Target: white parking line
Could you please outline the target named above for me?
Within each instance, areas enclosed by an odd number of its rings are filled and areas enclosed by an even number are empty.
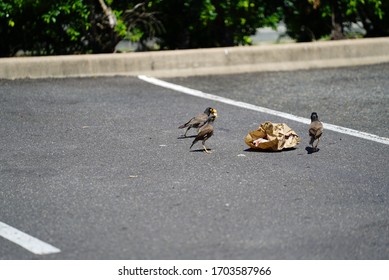
[[[35,254],[42,255],[51,254],[60,252],[60,249],[57,248],[36,238],[29,235],[15,228],[4,223],[0,222],[0,235],[6,239],[18,245]]]
[[[162,87],[170,89],[190,95],[214,101],[216,101],[235,106],[256,111],[259,112],[268,114],[273,115],[305,124],[310,124],[310,119],[301,117],[286,113],[266,108],[243,102],[238,101],[231,99],[207,93],[175,84],[151,77],[140,75],[139,74],[138,78],[146,82]],[[352,129],[326,123],[323,123],[325,129],[337,132],[380,143],[384,144],[389,145],[389,139],[387,138],[364,132],[359,131]]]

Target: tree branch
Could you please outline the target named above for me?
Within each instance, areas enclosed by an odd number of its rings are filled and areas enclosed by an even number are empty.
[[[108,7],[104,1],[105,0],[99,0],[100,5],[105,15],[108,19],[108,22],[111,29],[113,29],[116,25],[117,23],[117,19],[115,15],[112,11],[111,8]]]

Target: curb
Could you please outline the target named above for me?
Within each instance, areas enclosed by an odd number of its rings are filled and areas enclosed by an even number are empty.
[[[389,37],[383,38],[361,39],[348,40],[275,45],[201,49],[114,54],[78,55],[10,58],[0,58],[0,79],[47,78],[118,76],[128,76],[147,75],[157,77],[171,77],[201,75],[242,73],[246,72],[279,71],[320,68],[352,66],[373,64],[389,62]]]

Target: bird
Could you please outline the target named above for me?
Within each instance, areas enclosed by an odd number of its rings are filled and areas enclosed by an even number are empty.
[[[205,125],[209,116],[212,115],[217,116],[217,110],[213,108],[209,107],[207,108],[206,108],[204,112],[199,114],[196,116],[190,119],[189,121],[182,125],[178,127],[179,129],[186,128],[187,128],[183,136],[186,137],[187,137],[187,133],[190,128],[196,128],[198,129]]]
[[[323,132],[323,125],[319,120],[318,116],[316,112],[312,112],[311,117],[311,122],[309,128],[309,135],[311,138],[309,143],[315,151],[317,151],[317,147],[318,145]],[[314,147],[314,143],[316,139],[317,140],[316,144]]]
[[[193,141],[191,147],[190,145],[190,150],[196,142],[201,141],[202,141],[202,145],[205,153],[209,154],[210,152],[205,145],[205,141],[209,139],[213,134],[214,130],[213,123],[215,120],[217,116],[215,115],[210,115],[207,120],[205,125],[199,130],[198,134]]]

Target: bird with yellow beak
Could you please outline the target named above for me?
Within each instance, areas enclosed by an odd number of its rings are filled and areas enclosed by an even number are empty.
[[[213,123],[215,120],[217,116],[218,115],[210,115],[207,120],[205,125],[201,128],[200,129],[198,134],[195,139],[194,139],[190,148],[191,149],[194,144],[199,141],[202,141],[203,151],[208,154],[211,153],[207,148],[205,145],[205,141],[209,139],[213,134],[214,130]]]
[[[209,107],[207,108],[206,108],[204,112],[199,114],[196,116],[190,119],[189,121],[182,125],[178,127],[179,129],[186,128],[187,128],[183,136],[186,137],[187,137],[187,133],[189,129],[194,128],[200,129],[202,127],[207,123],[209,117],[212,116],[213,116],[217,117],[217,110],[213,108]]]

